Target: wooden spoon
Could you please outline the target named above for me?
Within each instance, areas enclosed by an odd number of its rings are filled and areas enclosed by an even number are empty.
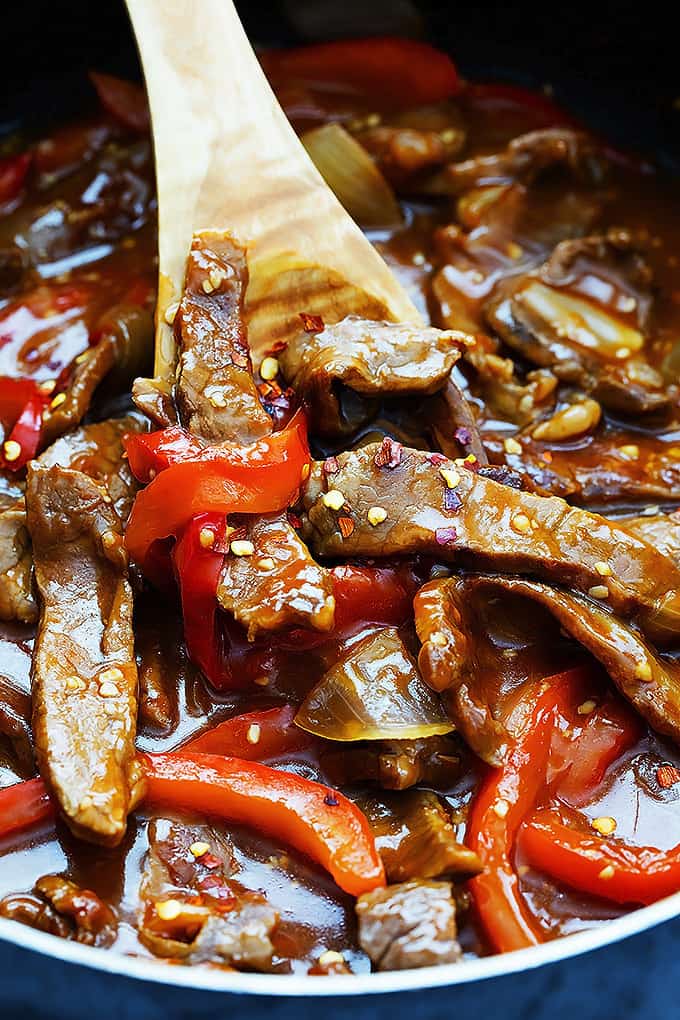
[[[246,302],[250,341],[256,357],[264,348],[300,329],[299,312],[315,313],[332,323],[353,312],[367,318],[419,322],[420,314],[379,255],[339,203],[307,155],[272,92],[246,36],[231,0],[127,0],[143,64],[153,124],[159,208],[159,293],[157,310],[155,374],[167,384],[174,378],[175,348],[171,327],[172,305],[181,298],[187,254],[194,235],[222,230],[247,247],[250,276]]]

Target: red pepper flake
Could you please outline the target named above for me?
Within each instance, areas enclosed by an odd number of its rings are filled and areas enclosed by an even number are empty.
[[[267,356],[275,356],[280,353],[287,349],[288,345],[288,341],[284,339],[279,339],[265,352]]]
[[[294,513],[288,510],[287,515],[288,522],[296,531],[302,527],[302,521],[300,517]]]
[[[226,905],[226,903],[232,903],[235,899],[234,893],[226,884],[223,878],[215,875],[208,875],[198,883],[199,887],[210,897],[222,901],[222,905]]]
[[[338,526],[342,535],[343,539],[349,538],[355,529],[354,521],[350,517],[344,516],[338,517]]]
[[[427,457],[428,462],[434,466],[438,466],[442,464],[447,462],[448,459],[444,455],[440,453],[434,452],[435,453],[430,453]]]
[[[394,468],[400,464],[403,456],[403,448],[401,444],[390,437],[385,436],[378,451],[374,457],[374,464],[378,467]]]
[[[438,528],[435,532],[435,538],[438,545],[453,545],[457,540],[457,532],[456,528],[451,526],[451,527]]]
[[[450,513],[458,510],[462,505],[462,500],[456,491],[445,487],[443,495],[443,503],[445,511]]]
[[[215,870],[223,865],[223,861],[217,856],[211,853],[203,854],[199,860],[200,865],[210,870]]]
[[[324,330],[324,322],[321,316],[302,312],[299,314],[303,324],[304,331],[310,333],[317,333]]]
[[[468,446],[472,441],[472,435],[469,429],[466,427],[461,426],[455,430],[454,437],[461,445]]]
[[[324,798],[324,803],[328,806],[338,806],[339,802],[336,796],[332,793],[328,793]]]
[[[669,789],[680,781],[680,770],[674,766],[666,764],[657,769],[656,774],[659,785],[662,789]]]
[[[323,464],[323,469],[325,474],[327,475],[336,474],[339,470],[339,464],[338,459],[334,456],[326,458]]]
[[[553,459],[553,455],[550,450],[546,450],[542,452],[541,456],[544,462],[551,463]]]
[[[478,471],[481,465],[477,458],[473,454],[469,454],[463,461],[462,466],[466,469],[474,472]]]

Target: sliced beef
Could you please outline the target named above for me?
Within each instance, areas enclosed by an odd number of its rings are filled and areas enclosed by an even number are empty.
[[[296,725],[318,736],[341,741],[396,739],[416,739],[447,733],[453,728],[438,699],[424,683],[396,628],[384,628],[369,634],[350,646],[331,667],[306,697],[296,716]]]
[[[408,190],[416,189],[427,173],[446,164],[459,153],[465,144],[466,132],[459,110],[452,103],[420,108],[391,115],[379,124],[365,123],[360,118],[354,129],[356,138],[371,155],[386,178],[399,189]]]
[[[159,378],[150,378],[138,377],[132,383],[132,397],[136,407],[147,416],[154,425],[159,428],[165,428],[178,423],[177,411],[174,403],[170,384]]]
[[[341,435],[354,430],[371,415],[376,403],[364,402],[363,408],[353,408],[350,416],[342,405],[340,391],[343,386],[369,400],[385,396],[427,395],[441,389],[445,384],[467,338],[460,332],[381,322],[375,324],[351,315],[335,325],[326,326],[318,332],[299,332],[278,358],[285,378],[302,396],[310,409],[312,430],[325,435]]]
[[[360,798],[359,805],[369,821],[389,882],[401,882],[416,878],[425,879],[448,875],[469,876],[481,871],[481,865],[476,853],[470,850],[457,840],[449,814],[439,797],[430,791],[416,790]]]
[[[114,509],[123,523],[127,521],[137,489],[137,484],[124,456],[123,439],[127,434],[145,431],[145,424],[139,417],[130,415],[120,418],[110,419],[80,427],[63,436],[55,442],[37,459],[43,467],[59,466],[83,473],[103,488],[111,499]]]
[[[89,409],[95,390],[114,367],[117,360],[117,348],[115,338],[109,334],[99,340],[96,345],[88,349],[81,360],[76,363],[67,388],[64,392],[66,399],[54,409],[50,407],[44,415],[42,432],[44,441],[48,444],[80,423]]]
[[[445,882],[415,880],[363,894],[357,901],[356,908],[359,924],[359,943],[379,971],[396,970],[458,962],[463,957],[457,938],[455,905],[450,884]]]
[[[537,493],[555,495],[586,506],[604,507],[616,503],[639,504],[680,501],[680,461],[668,456],[668,444],[651,435],[636,435],[634,444],[615,442],[608,431],[599,429],[593,433],[563,443],[539,441],[526,432],[514,437],[521,450],[509,454],[503,437],[486,433],[485,442],[490,458],[496,463],[504,463],[521,475],[525,487]]]
[[[14,620],[31,624],[37,619],[38,611],[32,588],[32,562],[29,536],[26,527],[25,498],[21,491],[15,492],[14,487],[10,493],[0,493],[0,619],[9,621]]]
[[[0,916],[20,922],[42,931],[90,946],[107,947],[112,945],[117,935],[118,921],[115,913],[100,897],[90,890],[81,888],[62,875],[51,874],[38,878],[32,895],[9,895],[0,902]]]
[[[518,491],[437,455],[410,449],[387,438],[381,445],[373,444],[337,457],[338,470],[329,477],[320,465],[315,466],[305,491],[306,529],[310,544],[317,554],[340,557],[433,554],[440,559],[508,573],[531,574],[585,591],[594,590],[622,615],[637,618],[647,633],[666,642],[677,637],[680,608],[680,571],[672,561],[615,523],[565,503],[560,499]],[[330,488],[342,494],[343,504],[336,512],[323,497]],[[386,511],[385,519],[373,525],[368,515],[375,506]],[[610,565],[612,574],[603,578],[596,566],[604,562]]]
[[[250,641],[261,631],[272,631],[295,626],[311,627],[320,631],[329,631],[333,624],[335,604],[330,571],[316,564],[302,540],[283,514],[253,518],[232,536],[251,543],[254,550],[251,555],[239,556],[232,553],[227,555],[217,591],[218,602],[247,629]]]
[[[450,789],[460,776],[462,767],[460,743],[452,736],[433,736],[414,740],[384,740],[348,745],[337,751],[324,752],[323,766],[333,785],[341,786],[356,783],[375,783],[387,790],[405,790],[419,784],[443,790]]]
[[[117,934],[117,917],[111,908],[91,890],[83,889],[60,874],[45,875],[36,882],[35,892],[44,897],[57,913],[68,920],[72,926],[72,939],[84,944],[104,947],[109,946],[114,942]]]
[[[506,280],[496,288],[485,310],[486,320],[504,341],[530,363],[552,370],[558,378],[593,393],[605,406],[626,414],[660,412],[669,406],[669,393],[662,376],[646,360],[644,347],[650,341],[651,270],[629,232],[611,228],[606,234],[559,243],[549,260],[537,270]]]
[[[207,825],[187,825],[165,819],[157,819],[149,824],[149,850],[145,862],[140,894],[141,906],[140,933],[145,944],[157,955],[195,962],[209,962],[238,967],[266,969],[270,966],[274,950],[270,937],[278,922],[278,913],[258,894],[244,890],[234,879],[237,868],[231,844]]]
[[[495,718],[496,700],[488,698],[488,692],[478,680],[477,648],[465,616],[465,605],[468,595],[465,579],[452,578],[448,580],[431,582],[420,590],[414,601],[416,629],[421,645],[418,661],[424,680],[436,691],[447,693],[446,702],[452,719],[470,747],[492,766],[501,765],[512,739],[503,722]]]
[[[22,775],[26,778],[34,774],[35,768],[31,735],[31,697],[4,676],[0,674],[0,734],[8,740],[13,750],[17,765]]]
[[[523,596],[541,605],[553,615],[561,627],[601,662],[622,694],[654,729],[680,743],[680,663],[676,658],[661,655],[641,634],[635,627],[626,623],[592,599],[537,582],[520,578],[468,578],[464,583],[468,595],[474,590]],[[462,649],[459,642],[458,660],[454,668],[463,673],[474,671],[474,661],[469,650]],[[451,579],[435,583],[445,590],[454,583]]]
[[[124,835],[127,815],[140,791],[134,744],[137,710],[137,677],[132,628],[132,594],[128,578],[121,523],[107,492],[81,471],[36,465],[29,468],[26,497],[28,526],[32,541],[36,580],[42,612],[33,657],[33,726],[40,773],[49,783],[66,820],[76,835],[97,842],[116,845]]]
[[[246,444],[269,434],[272,429],[271,419],[262,406],[253,377],[250,353],[242,308],[248,275],[245,252],[227,234],[202,235],[194,240],[188,259],[184,295],[174,320],[174,329],[179,352],[176,392],[176,400],[181,420],[189,431],[211,442],[231,440]]]
[[[680,566],[680,510],[673,513],[622,518],[620,523],[628,530],[648,543]]]
[[[441,190],[455,195],[483,185],[516,182],[531,184],[539,175],[552,168],[562,167],[579,178],[596,184],[603,179],[604,162],[593,142],[585,135],[566,128],[550,128],[531,132],[517,137],[510,142],[504,151],[476,157],[449,165],[441,176]]]

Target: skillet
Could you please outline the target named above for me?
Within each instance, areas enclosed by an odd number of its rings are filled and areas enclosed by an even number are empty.
[[[675,79],[671,32],[664,32],[661,4],[648,4],[643,7],[575,4],[558,11],[527,2],[505,6],[489,4],[463,8],[433,3],[345,3],[339,16],[334,4],[289,1],[281,4],[242,2],[241,13],[251,36],[265,43],[288,44],[323,37],[391,32],[426,35],[451,52],[464,74],[534,86],[550,82],[558,101],[617,144],[650,154],[671,175],[680,171],[680,112],[673,106],[680,87]],[[680,914],[680,893],[594,930],[513,954],[417,971],[329,978],[321,984],[297,977],[201,972],[200,968],[180,969],[109,954],[58,940],[24,927],[0,921],[0,939],[70,962],[142,979],[185,986],[278,995],[363,994],[442,986],[526,970],[618,941]],[[123,6],[111,0],[98,6],[95,19],[88,4],[71,0],[56,5],[40,0],[25,10],[14,6],[4,14],[9,46],[5,58],[6,81],[0,102],[0,132],[27,121],[35,131],[38,124],[69,116],[80,108],[77,84],[86,68],[94,65],[121,75],[135,74],[136,57]]]

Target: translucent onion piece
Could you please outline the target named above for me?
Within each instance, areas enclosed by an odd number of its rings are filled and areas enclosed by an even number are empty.
[[[438,698],[422,680],[414,661],[408,653],[396,629],[388,628],[369,635],[351,648],[325,675],[304,701],[295,720],[300,727],[318,736],[338,741],[423,738],[450,732],[454,727],[446,715]]]
[[[346,210],[362,227],[385,227],[400,223],[402,219],[401,210],[392,189],[366,150],[339,124],[331,123],[305,133],[301,139],[309,155],[324,178]]]
[[[639,351],[644,343],[644,337],[640,332],[613,317],[589,301],[550,287],[533,280],[515,297],[530,311],[549,324],[558,336],[607,358],[620,357],[626,352],[630,354]]]

